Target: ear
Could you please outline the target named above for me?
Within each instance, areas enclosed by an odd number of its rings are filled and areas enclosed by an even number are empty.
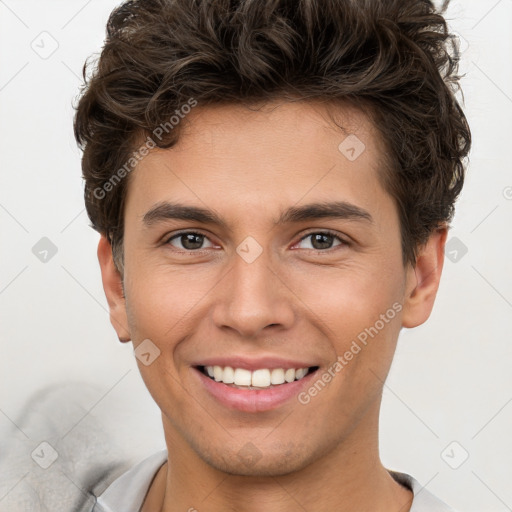
[[[443,226],[434,232],[427,241],[421,248],[419,252],[414,266],[410,265],[407,272],[406,285],[406,291],[404,302],[402,321],[402,326],[408,328],[412,328],[423,324],[429,317],[432,311],[442,272],[444,260],[444,250],[447,234],[447,227]]]
[[[103,234],[99,241],[97,253],[101,271],[102,281],[110,312],[110,320],[117,334],[120,341],[125,342],[130,341],[131,337],[128,326],[124,294],[121,276],[114,263],[112,253],[112,248],[108,239]]]

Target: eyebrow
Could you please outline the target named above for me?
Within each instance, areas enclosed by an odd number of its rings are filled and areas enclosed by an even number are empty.
[[[334,202],[314,203],[298,207],[290,207],[279,216],[278,220],[274,222],[274,226],[278,225],[329,218],[335,219],[363,221],[373,224],[373,219],[369,212],[353,204],[343,201]],[[173,203],[164,201],[158,203],[143,215],[143,224],[148,227],[160,222],[173,219],[193,221],[206,224],[214,224],[226,229],[228,228],[226,221],[213,211],[204,208]]]

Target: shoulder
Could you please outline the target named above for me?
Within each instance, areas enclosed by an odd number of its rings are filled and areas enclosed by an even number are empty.
[[[0,485],[1,509],[13,512],[49,510],[67,510],[77,512],[90,512],[97,498],[116,479],[130,468],[142,451],[139,446],[129,450],[134,441],[119,436],[118,417],[113,412],[90,414],[92,406],[105,391],[98,386],[85,382],[70,382],[66,381],[42,388],[28,397],[11,423],[0,425]]]
[[[414,498],[410,512],[457,512],[452,508],[431,493],[414,478],[408,474],[390,470],[387,470],[396,481],[409,488],[414,493]]]
[[[164,464],[167,459],[167,450],[163,449],[146,458],[127,471],[110,483],[104,491],[96,496],[96,501],[90,512],[123,512],[127,510],[139,510],[144,500],[152,480],[160,467]]]

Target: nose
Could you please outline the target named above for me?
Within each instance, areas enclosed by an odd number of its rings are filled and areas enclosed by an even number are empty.
[[[281,329],[285,330],[290,329],[295,319],[295,314],[293,306],[293,293],[285,283],[286,279],[272,263],[268,250],[264,250],[258,258],[251,262],[246,261],[235,252],[230,270],[216,287],[213,320],[216,326],[223,330],[229,329],[235,331],[241,338],[255,338],[268,334],[270,328],[274,330]]]

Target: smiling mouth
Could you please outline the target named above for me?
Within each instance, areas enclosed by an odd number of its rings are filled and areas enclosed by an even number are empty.
[[[315,366],[304,368],[287,368],[267,369],[263,368],[254,371],[238,368],[214,366],[196,366],[195,368],[207,377],[215,382],[222,383],[230,387],[247,390],[258,390],[276,388],[300,380],[318,370],[319,366]]]

